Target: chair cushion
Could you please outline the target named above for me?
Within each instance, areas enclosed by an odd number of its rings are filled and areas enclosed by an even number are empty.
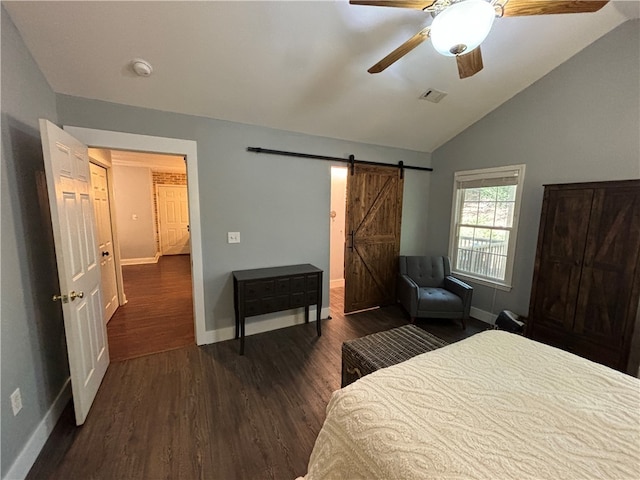
[[[427,312],[463,312],[463,304],[462,299],[453,293],[441,288],[424,287],[419,289],[418,311]]]
[[[406,274],[420,287],[436,287],[440,288],[444,287],[444,277],[450,273],[445,272],[445,263],[442,256],[427,257],[423,256],[408,256],[406,259]]]

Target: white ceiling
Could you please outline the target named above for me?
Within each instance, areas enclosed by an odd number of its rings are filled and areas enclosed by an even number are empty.
[[[167,111],[203,116],[323,136],[430,152],[627,19],[638,16],[637,1],[611,2],[597,13],[498,18],[482,47],[485,69],[471,78],[459,80],[455,60],[436,54],[428,40],[381,74],[369,75],[367,69],[432,21],[425,12],[393,8],[353,6],[341,1],[314,1],[90,2],[4,2],[6,7],[54,92]],[[153,64],[153,76],[146,78],[137,77],[129,70],[128,63],[138,56]],[[449,93],[438,105],[417,98],[430,87]]]

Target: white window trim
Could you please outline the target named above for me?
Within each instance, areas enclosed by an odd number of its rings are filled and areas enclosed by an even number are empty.
[[[521,205],[522,193],[525,174],[525,164],[504,166],[455,172],[454,175],[449,243],[449,254],[452,271],[457,276],[469,281],[507,291],[512,290],[512,280]],[[513,222],[510,233],[504,282],[472,275],[467,272],[460,272],[455,269],[456,261],[455,249],[457,244],[456,232],[459,221],[458,206],[461,199],[461,191],[458,187],[460,182],[482,178],[504,177],[505,173],[517,171],[518,184],[517,183]]]

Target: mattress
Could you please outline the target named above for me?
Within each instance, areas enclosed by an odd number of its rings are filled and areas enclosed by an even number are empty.
[[[308,466],[307,480],[332,479],[526,479],[640,478],[640,380],[565,352],[507,332],[487,331],[451,345],[415,357],[403,363],[379,370],[334,393],[327,407],[326,420],[317,438]]]

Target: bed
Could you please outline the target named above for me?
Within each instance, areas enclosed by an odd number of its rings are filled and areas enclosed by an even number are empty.
[[[583,479],[587,478],[640,479],[640,380],[560,350],[506,332],[487,331],[451,345],[420,355],[400,364],[377,371],[334,393],[327,407],[327,415],[311,455],[305,480],[334,479],[526,479]]]

